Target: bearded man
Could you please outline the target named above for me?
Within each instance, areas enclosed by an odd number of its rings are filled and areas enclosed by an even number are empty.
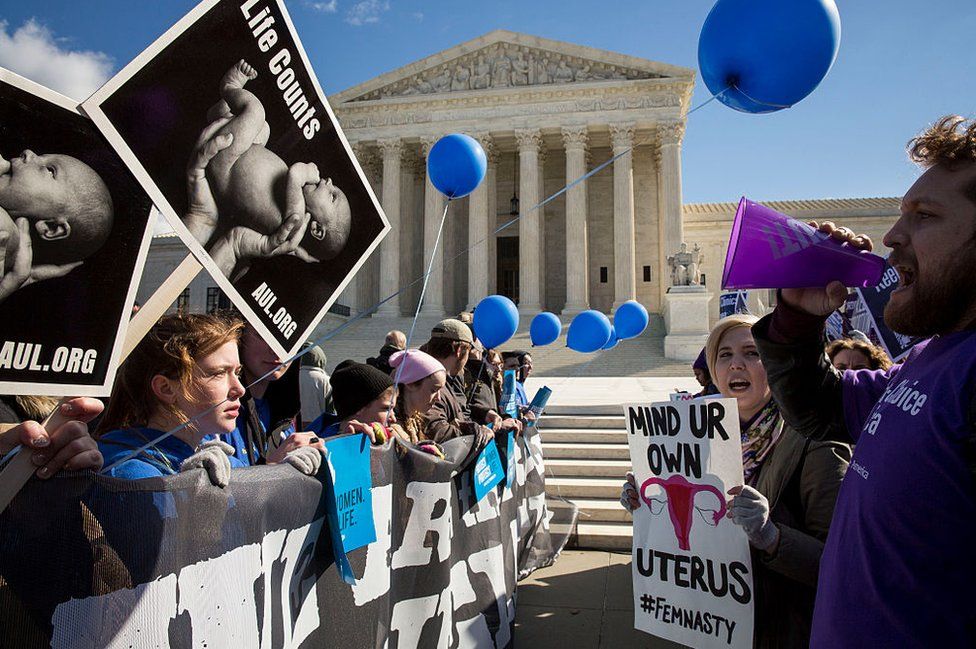
[[[834,370],[823,352],[825,318],[842,304],[848,291],[837,281],[823,289],[783,289],[775,311],[752,328],[774,395],[789,426],[811,438],[855,442],[856,450],[841,488],[821,561],[811,641],[814,648],[971,646],[976,639],[976,608],[971,591],[976,580],[976,270],[976,123],[949,115],[909,143],[909,156],[926,170],[903,197],[900,217],[883,238],[900,281],[884,312],[886,325],[898,333],[929,338],[912,349],[904,363],[887,370]],[[820,229],[853,246],[870,249],[870,240],[825,222]]]

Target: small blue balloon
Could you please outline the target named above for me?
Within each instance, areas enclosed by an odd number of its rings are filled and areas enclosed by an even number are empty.
[[[645,307],[635,300],[629,300],[618,307],[614,314],[614,325],[617,337],[624,340],[636,337],[642,334],[648,325],[649,321],[649,316]]]
[[[575,317],[570,325],[567,335],[567,344],[571,349],[583,353],[590,353],[600,350],[609,340],[611,336],[612,325],[606,315],[598,311],[588,310],[582,312]]]
[[[499,295],[492,295],[481,300],[475,308],[473,316],[473,328],[478,339],[488,349],[496,348],[506,342],[514,335],[518,328],[519,318],[517,307],[509,298]]]
[[[451,134],[440,139],[430,149],[427,162],[427,169],[429,178],[434,187],[449,198],[454,199],[468,195],[478,187],[485,175],[487,167],[487,158],[482,146],[472,137],[462,134]]]
[[[556,341],[561,333],[562,326],[561,322],[557,316],[550,312],[541,312],[533,318],[530,327],[530,336],[533,346],[544,346]]]
[[[706,18],[700,34],[698,52],[699,66],[704,84],[720,101],[739,111],[753,113],[767,113],[790,107],[808,96],[825,77],[837,56],[841,33],[840,17],[834,0],[718,0]]]
[[[617,335],[613,326],[611,326],[611,334],[609,339],[606,344],[602,348],[602,350],[610,350],[616,347],[619,343],[620,339]]]

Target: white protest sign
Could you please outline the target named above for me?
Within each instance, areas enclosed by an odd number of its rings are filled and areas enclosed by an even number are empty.
[[[90,97],[82,107],[127,165],[175,231],[242,314],[281,359],[295,354],[391,227],[330,106],[282,0],[204,0]]]
[[[716,399],[700,401],[624,405],[632,464],[641,504],[633,513],[633,585],[636,629],[695,648],[751,648],[753,641],[753,578],[748,541],[742,529],[726,517],[727,490],[743,483],[739,423],[736,399]]]

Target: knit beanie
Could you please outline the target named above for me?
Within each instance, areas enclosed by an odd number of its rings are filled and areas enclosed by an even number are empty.
[[[390,365],[394,368],[393,375],[399,384],[410,384],[423,379],[439,371],[446,371],[442,363],[432,356],[417,349],[412,349],[395,353],[389,358]]]
[[[699,369],[708,372],[708,367],[706,359],[706,351],[704,347],[692,365],[693,369]]]
[[[369,365],[352,361],[345,361],[339,365],[330,378],[330,384],[332,388],[332,396],[337,416],[343,420],[354,414],[375,399],[392,386],[392,379],[383,372]]]

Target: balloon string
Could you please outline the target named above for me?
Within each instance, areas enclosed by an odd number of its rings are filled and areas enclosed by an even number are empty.
[[[417,321],[422,307],[433,269],[441,239],[443,229],[451,202],[452,198],[449,198],[444,208],[437,232],[436,238],[426,272],[423,277],[423,282],[415,312],[406,340],[405,351],[409,349],[414,334]],[[394,393],[396,396],[396,386],[399,385],[399,381],[406,358],[404,358],[398,366],[394,379]],[[393,409],[395,398],[391,403],[387,413],[388,418]]]
[[[383,305],[397,297],[419,282],[423,282],[423,289],[411,327],[412,335],[419,313],[424,291],[433,268],[429,265],[426,273],[404,285],[395,292],[363,310],[342,324],[316,339],[305,349],[299,351],[259,378],[244,387],[246,391],[271,376],[284,366],[300,358],[311,351],[313,347],[326,342],[344,331],[356,322],[374,313]],[[485,243],[493,237],[563,194],[574,186],[596,174],[637,147],[648,142],[645,138],[591,170],[532,207],[494,230],[489,234],[447,260],[445,263],[453,262],[476,247]],[[192,425],[230,400],[225,399],[219,403],[196,415],[184,423],[124,455],[118,460],[102,469],[103,474],[115,467],[135,457],[176,433]],[[685,118],[703,108],[734,86],[730,85],[707,100],[689,110]],[[450,201],[449,197],[438,231],[437,241],[439,242]],[[595,357],[578,369],[584,369],[591,364]],[[436,254],[431,257],[432,262]]]
[[[753,98],[736,84],[732,83],[729,87],[736,90],[748,99],[753,102],[760,105],[780,109],[791,108],[794,104],[777,104],[763,101]]]

